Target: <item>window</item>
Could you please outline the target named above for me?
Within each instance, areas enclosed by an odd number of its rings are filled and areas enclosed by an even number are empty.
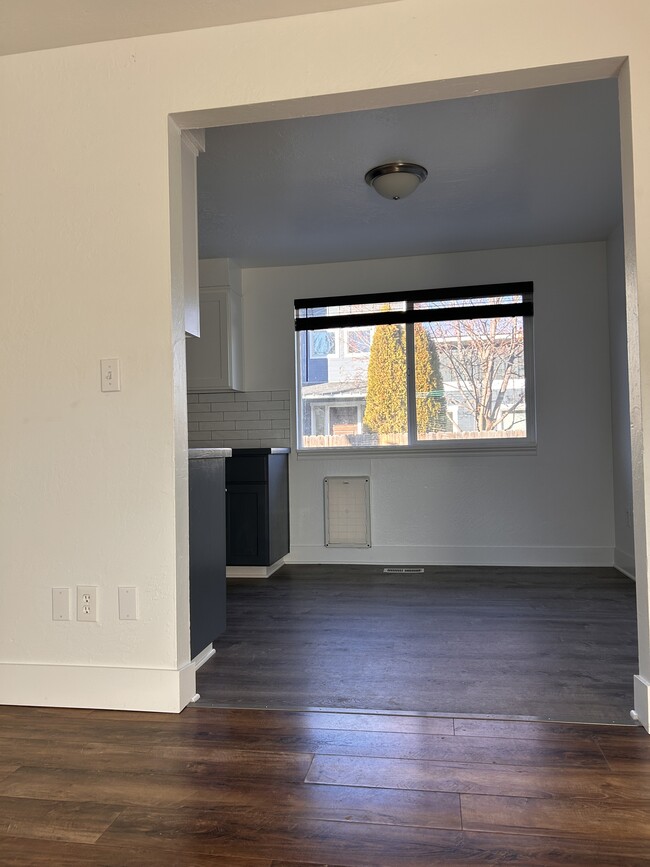
[[[318,330],[310,332],[309,336],[310,340],[310,357],[314,359],[331,357],[337,355],[338,337],[338,333],[333,330]]]
[[[299,450],[331,448],[459,448],[531,444],[534,440],[534,418],[532,392],[532,282],[448,289],[299,300],[295,301],[299,382]]]
[[[369,356],[373,333],[372,327],[363,327],[361,328],[349,328],[345,329],[345,341],[344,343],[346,356]]]

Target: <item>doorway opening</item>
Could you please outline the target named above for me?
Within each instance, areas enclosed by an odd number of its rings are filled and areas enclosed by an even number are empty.
[[[600,445],[609,449],[609,464],[600,479],[610,473],[610,482],[599,487],[594,497],[590,495],[591,503],[590,507],[592,511],[597,510],[597,502],[605,507],[599,517],[594,518],[590,529],[586,525],[590,521],[582,522],[580,532],[585,537],[589,537],[609,507],[609,529],[611,545],[606,546],[616,551],[618,559],[617,563],[618,569],[628,573],[632,572],[634,567],[633,546],[630,550],[630,544],[625,547],[619,546],[615,534],[621,538],[626,537],[628,541],[632,538],[632,529],[633,501],[636,506],[638,499],[638,491],[632,496],[632,484],[631,461],[626,463],[624,458],[625,467],[620,461],[621,455],[620,445],[627,435],[629,441],[629,409],[624,417],[617,411],[615,419],[610,405],[601,415],[597,428],[583,430],[580,451],[584,451],[594,439],[600,440]],[[613,581],[612,588],[625,588],[622,596],[633,598],[633,585],[624,583],[629,579],[621,579],[620,572],[614,573],[608,570],[607,554],[604,550],[596,553],[594,543],[576,544],[576,539],[571,537],[575,529],[575,536],[579,535],[575,527],[569,529],[565,538],[564,546],[558,542],[559,536],[555,540],[555,544],[548,545],[548,552],[537,551],[537,560],[532,559],[526,560],[526,557],[533,558],[531,551],[533,547],[542,548],[540,545],[519,545],[513,544],[512,536],[509,537],[509,546],[529,549],[520,562],[525,563],[525,568],[519,570],[519,576],[516,580],[514,573],[505,574],[506,585],[510,582],[517,581],[525,583],[525,579],[530,577],[525,571],[536,568],[538,572],[544,572],[545,585],[550,593],[554,581],[558,580],[565,587],[573,586],[581,605],[585,599],[591,600],[590,591],[597,587],[602,589],[608,581]],[[259,410],[248,409],[248,402],[255,403],[254,398],[249,398],[250,394],[263,394],[268,391],[270,401],[273,399],[273,393],[285,389],[292,395],[291,376],[287,379],[286,372],[289,367],[293,368],[293,359],[292,346],[285,341],[287,330],[291,328],[291,323],[285,323],[277,330],[276,325],[279,317],[285,312],[286,303],[291,295],[279,296],[276,303],[264,308],[247,321],[249,310],[244,299],[243,315],[245,324],[244,347],[245,358],[252,363],[252,369],[264,369],[265,375],[270,371],[274,371],[274,377],[277,372],[277,379],[272,380],[253,376],[251,384],[245,383],[246,391],[236,393],[247,403],[247,412],[255,413]],[[316,549],[322,548],[322,544],[316,541],[318,533],[309,529],[307,525],[308,519],[304,518],[304,512],[308,512],[310,508],[315,510],[312,516],[313,525],[317,525],[320,533],[320,515],[318,511],[319,506],[313,496],[315,486],[314,475],[317,482],[320,478],[314,464],[299,460],[294,457],[291,462],[292,480],[292,508],[303,513],[302,517],[296,521],[294,517],[294,525],[298,531],[298,544],[294,551],[293,558],[295,562],[285,568],[284,574],[281,572],[276,574],[276,584],[270,583],[260,589],[258,584],[251,587],[245,584],[246,579],[238,579],[244,582],[240,586],[242,597],[250,601],[256,593],[262,598],[266,597],[268,600],[281,598],[283,594],[281,581],[291,581],[298,587],[300,571],[304,575],[315,568],[319,560],[313,559],[318,556]],[[249,253],[238,251],[235,244],[231,249],[233,253],[229,253],[227,245],[207,251],[206,259],[233,259],[239,268],[246,272],[246,279],[251,279],[247,284],[250,299],[258,300],[261,295],[260,285],[267,275],[265,269],[274,269],[291,268],[298,277],[313,276],[314,271],[308,270],[313,267],[315,253],[311,252],[303,253],[303,262],[296,261],[283,265],[272,257],[283,255],[276,243],[272,253],[268,252],[264,254],[267,258],[263,260],[253,261]],[[368,263],[373,261],[374,257],[368,252],[369,248],[365,246],[357,247],[363,252],[354,254],[349,250],[344,253],[339,254],[339,258],[328,263],[319,263],[323,268],[323,274],[328,275],[332,270],[331,266],[335,265],[339,271],[348,269],[352,272],[361,260],[364,264],[364,268],[369,269],[374,280],[387,259],[402,259],[405,263],[407,258],[447,257],[452,266],[459,261],[459,257],[466,256],[466,269],[471,267],[470,260],[478,254],[474,252],[478,249],[486,250],[486,244],[478,241],[468,242],[469,246],[453,249],[453,244],[447,240],[447,245],[433,250],[428,255],[423,249],[417,250],[403,246],[400,254],[396,249],[393,256],[379,257],[383,260],[378,264],[376,272]],[[611,239],[599,238],[594,235],[589,235],[589,231],[598,231],[592,228],[579,238],[575,235],[572,241],[567,237],[561,238],[557,235],[553,237],[546,237],[539,235],[536,243],[531,238],[527,241],[510,240],[507,246],[509,250],[523,249],[522,245],[538,246],[585,245],[600,245],[601,267],[607,268],[616,258],[616,250],[622,251],[623,247],[622,215],[619,210],[618,220],[611,225]],[[490,558],[480,559],[485,553],[485,549],[509,547],[497,544],[484,544],[480,546],[469,544],[465,545],[461,537],[460,541],[456,540],[454,545],[437,544],[439,548],[445,548],[441,562],[448,564],[449,568],[440,566],[436,567],[430,567],[429,572],[426,576],[429,581],[437,581],[439,586],[442,580],[441,575],[453,567],[458,569],[466,565],[459,559],[460,555],[459,550],[465,547],[470,550],[471,570],[482,566],[484,570],[483,577],[487,591],[493,591],[499,569],[490,565]],[[609,282],[610,297],[601,296],[601,312],[603,320],[607,320],[608,314],[614,306],[618,305],[619,315],[620,311],[621,298],[623,313],[625,312],[625,273],[621,270],[624,258],[621,254],[619,260],[621,267],[617,272],[610,270],[609,276],[604,275],[605,288]],[[211,411],[215,413],[214,427],[209,428],[210,420],[202,427],[200,421],[198,429],[192,432],[192,440],[194,444],[205,445],[207,440],[201,440],[202,435],[209,431],[208,441],[213,444],[228,445],[228,439],[232,443],[236,440],[240,442],[239,436],[233,436],[224,425],[221,429],[217,426],[219,421],[238,421],[233,419],[215,418],[219,413],[223,413],[223,409],[218,407]],[[580,677],[596,679],[600,677],[602,672],[598,662],[594,674],[589,662],[582,654],[575,651],[568,651],[569,642],[565,641],[555,642],[555,647],[567,645],[567,658],[569,654],[574,660],[579,660],[572,674],[568,676],[568,682],[578,683]],[[626,363],[629,340],[624,326],[622,344],[619,337],[615,353],[616,357],[610,353],[606,363],[608,378],[616,369],[620,375],[622,370],[626,375],[627,363],[621,364],[621,358]],[[615,82],[611,79],[608,81],[602,77],[602,70],[599,70],[592,81],[585,81],[580,84],[567,84],[549,88],[540,88],[544,90],[551,90],[582,87],[586,93],[591,87],[596,91],[598,85],[602,83],[605,87],[616,88]],[[343,576],[356,570],[359,576],[362,561],[356,560],[353,564],[347,566],[330,561],[321,564],[323,569],[331,568],[332,572],[336,573],[347,587],[351,581]],[[511,125],[501,123],[498,136],[491,143],[493,150],[493,156],[498,156],[504,151],[505,129],[516,140],[517,125],[514,121]],[[518,459],[520,464],[501,466],[498,470],[504,480],[503,488],[509,486],[516,487],[517,477],[521,472],[523,465],[522,459]],[[572,366],[575,374],[576,368],[572,363],[563,362],[555,358],[555,388],[566,387],[567,380],[571,378],[569,371]],[[543,499],[547,515],[551,515],[562,505],[562,498],[558,496],[550,496],[540,488],[536,494],[540,503]],[[634,651],[630,649],[634,644],[633,637],[631,644],[626,650],[628,672],[623,677],[627,684],[621,684],[624,703],[629,703],[629,689],[631,681],[631,674],[636,664],[629,656]],[[428,477],[420,474],[414,463],[415,459],[401,463],[400,468],[404,468],[406,464],[410,464],[402,475],[407,479],[420,476],[420,480],[424,479],[424,487],[427,488]],[[371,552],[371,558],[365,568],[370,572],[374,572],[376,566],[398,561],[390,559],[380,559],[381,553]],[[410,108],[407,93],[400,94],[400,98],[392,102],[392,109],[388,105],[384,111],[387,115],[391,110],[406,109]],[[258,443],[251,431],[261,430],[260,425],[248,427],[244,423],[233,428],[236,433],[245,432],[248,442]],[[417,516],[416,523],[424,534],[427,519],[422,517],[420,503],[411,501],[413,510]],[[628,386],[619,378],[617,395],[608,394],[606,398],[608,403],[612,397],[619,407],[620,403],[620,395],[624,393],[627,398]],[[469,713],[496,713],[501,712],[484,707],[471,706],[466,708],[450,708],[455,711],[463,710]],[[404,514],[406,506],[410,501],[407,497],[401,505],[394,503],[392,507],[396,525],[400,516]],[[295,426],[295,404],[292,409],[291,425],[287,425],[286,431],[288,435],[286,444],[295,446],[292,433]],[[382,467],[377,457],[372,457],[370,461],[371,467],[371,475],[375,473],[380,477],[386,470],[386,466]],[[511,662],[503,665],[503,683],[510,682],[512,687],[513,681],[511,675],[513,670]],[[570,623],[565,625],[568,632],[574,634],[583,629],[588,630],[592,627],[581,624],[578,619],[571,627]],[[411,546],[412,550],[407,556],[417,557],[418,550],[423,549],[422,538],[415,538]],[[265,706],[272,702],[259,685],[256,689],[259,702],[263,702]],[[332,706],[323,694],[323,699],[310,701],[309,707],[321,707]],[[401,710],[411,710],[415,711],[430,710],[435,713],[435,708],[426,708],[421,701],[416,704],[413,699],[414,706],[410,708],[402,707]],[[273,126],[264,116],[262,110],[261,124],[254,118],[250,126],[263,127]],[[295,610],[295,617],[305,617],[305,610],[306,602],[303,598],[302,603],[298,604]],[[242,130],[235,127],[220,127],[229,133],[235,141]],[[571,418],[572,410],[570,403],[565,405],[565,411],[561,421],[568,423]],[[386,709],[390,707],[388,691],[385,702],[373,701],[373,707]],[[545,713],[531,711],[527,714],[516,714],[515,702],[509,714],[545,717]],[[520,271],[526,266],[521,254],[514,252],[512,256],[512,262],[516,261],[519,254],[518,267]],[[495,257],[499,255],[496,251],[503,249],[496,240],[490,252],[482,255]],[[631,636],[629,609],[622,619],[626,622],[625,631],[627,637]],[[477,215],[482,219],[477,221],[477,226],[482,223],[484,227],[488,224],[487,218],[489,213],[495,214],[494,210]],[[276,285],[269,279],[267,288],[269,297],[275,298]],[[577,396],[580,391],[580,376],[576,374],[576,380],[571,387]],[[422,110],[423,106],[432,105],[436,106],[445,103],[425,103],[419,100],[414,104],[418,110]],[[531,123],[533,130],[538,130],[543,121],[540,117],[535,117]],[[573,332],[573,340],[577,341],[583,333],[576,326],[574,321]],[[296,589],[297,597],[292,596],[293,590],[289,591],[290,610],[296,598],[300,598],[300,589]],[[445,514],[442,523],[446,525],[448,532],[454,522]],[[465,517],[461,509],[452,507],[451,511],[456,518]],[[439,261],[434,263],[429,263],[430,269],[434,268],[434,264],[444,272],[445,263]],[[286,123],[291,123],[292,107],[287,104]],[[264,650],[259,646],[253,649],[253,659],[258,658],[255,653],[264,655]],[[534,90],[523,92],[512,89],[514,93],[540,96]],[[318,114],[318,101],[315,101],[308,114]],[[458,572],[458,576],[462,582],[471,582],[472,576],[467,574],[463,577]],[[453,102],[462,102],[467,103],[460,108],[468,111],[470,100],[453,100]],[[566,464],[561,470],[561,462],[557,466],[558,470],[566,475],[570,470]],[[598,639],[587,642],[593,651],[598,647]],[[531,509],[532,518],[539,524],[540,514]],[[313,573],[310,578],[305,580],[305,586],[311,581],[313,587],[316,580]],[[453,281],[453,275],[443,272],[443,277],[447,279],[448,283]],[[438,517],[439,510],[432,507],[429,515]],[[398,530],[392,526],[393,533],[387,531],[388,538],[392,539]],[[509,522],[507,513],[503,513],[502,522],[506,526]],[[508,562],[518,563],[518,560],[501,560],[500,565],[506,566]],[[506,195],[508,184],[502,182],[502,196]],[[540,448],[543,443],[539,440],[536,460],[540,461]],[[337,577],[330,578],[329,587],[336,586]],[[536,333],[536,352],[539,348],[539,342],[541,335]],[[359,425],[360,410],[355,408],[357,413],[355,423]],[[445,459],[448,463],[452,463],[458,459],[451,456]],[[276,349],[272,353],[269,347],[272,342],[276,342]],[[556,443],[559,449],[562,445],[561,437],[557,436]],[[616,119],[615,136],[618,140],[618,118]],[[386,585],[379,582],[376,586],[386,591]],[[331,115],[337,123],[343,115]],[[390,519],[390,512],[386,512],[385,517],[385,525]],[[467,634],[469,630],[464,630],[459,626],[459,634]],[[581,408],[576,404],[573,408],[574,415]],[[543,444],[546,450],[550,441],[547,437]],[[564,505],[569,505],[573,501],[570,495]],[[612,445],[612,436],[617,442],[616,450]],[[591,320],[583,331],[588,332],[591,325]],[[416,279],[423,280],[423,274],[419,272]],[[366,593],[371,594],[375,591],[366,587]],[[210,666],[216,665],[218,660],[212,659]],[[339,698],[339,706],[343,706],[344,698]],[[613,465],[615,460],[620,460],[616,469]],[[291,189],[284,191],[286,195],[291,196]],[[373,113],[363,111],[358,114],[368,115]],[[473,465],[472,472],[476,473],[476,461]],[[389,474],[395,475],[396,470],[391,468]],[[606,498],[609,498],[609,506],[604,506]],[[262,421],[261,417],[250,420],[258,422]],[[575,514],[579,513],[577,509],[569,507]],[[618,480],[614,478],[614,472],[619,473]],[[582,568],[586,568],[586,572],[575,572]],[[557,209],[557,201],[550,205]],[[475,551],[477,547],[483,547],[483,551]],[[471,627],[476,630],[476,624],[469,623]],[[620,707],[616,712],[620,721]],[[468,473],[467,469],[461,469],[461,473]],[[607,75],[612,76],[612,70],[608,70]],[[462,175],[458,180],[461,185],[463,180]],[[554,662],[557,669],[561,662]],[[251,698],[252,707],[257,703]],[[513,188],[520,191],[515,182]],[[427,276],[430,281],[433,270]],[[601,401],[604,394],[601,389],[600,396]],[[209,146],[210,131],[208,131],[208,148]],[[531,274],[524,274],[523,277],[529,278]],[[557,571],[549,571],[546,575],[546,570],[558,569]],[[228,641],[228,632],[223,640]],[[199,188],[199,200],[201,197],[201,188]],[[567,438],[565,432],[565,440],[571,437],[571,432]],[[402,546],[402,553],[407,553],[403,550],[407,546]],[[430,557],[432,552],[428,549],[427,553]],[[392,556],[396,557],[398,553],[394,551]],[[319,117],[315,120],[322,121],[323,117]],[[539,433],[541,438],[544,425]],[[210,119],[206,112],[206,122]],[[620,162],[616,169],[620,172]],[[547,383],[552,383],[553,379],[548,379]],[[309,503],[304,499],[309,495]],[[404,534],[409,537],[409,529]],[[612,339],[611,331],[607,338]],[[430,559],[423,562],[436,562]],[[216,213],[217,219],[223,217]],[[204,674],[210,669],[206,666]],[[213,233],[215,239],[219,233]],[[342,263],[349,263],[343,268]],[[513,694],[520,691],[513,689]],[[469,250],[465,255],[463,249]],[[580,560],[581,555],[587,559]],[[539,362],[536,358],[536,369]],[[205,675],[198,674],[200,679]],[[196,122],[195,114],[192,122]],[[347,277],[349,281],[355,277]],[[241,639],[236,637],[235,643]],[[481,485],[476,485],[477,491]],[[590,548],[590,553],[584,553]],[[291,286],[289,293],[294,290]],[[602,142],[602,135],[598,140]],[[304,269],[301,276],[300,269]],[[309,294],[304,292],[295,294]],[[269,388],[262,388],[266,384]],[[607,439],[609,444],[603,443]],[[574,549],[581,549],[581,553]],[[306,565],[300,567],[301,562]],[[592,658],[598,660],[597,655]],[[268,675],[272,679],[272,672]],[[369,707],[364,703],[362,707]],[[487,96],[479,99],[488,99]],[[615,234],[618,226],[618,235]],[[247,422],[246,418],[240,421]],[[387,458],[388,461],[396,459]],[[243,670],[241,676],[245,677]],[[565,171],[567,166],[562,166]],[[590,554],[594,559],[589,559]],[[538,416],[538,422],[542,419]],[[385,545],[386,549],[391,545]],[[567,692],[571,687],[567,686]],[[555,319],[556,323],[561,320]],[[496,553],[492,552],[493,558]],[[562,559],[565,554],[566,560]],[[576,591],[579,586],[580,592]],[[336,694],[331,692],[327,695]],[[537,568],[541,565],[542,569]],[[628,445],[628,454],[630,450]],[[389,123],[385,124],[390,127]]]

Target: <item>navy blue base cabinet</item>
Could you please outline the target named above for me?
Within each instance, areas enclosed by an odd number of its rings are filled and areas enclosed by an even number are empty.
[[[288,449],[233,449],[232,456],[226,460],[226,501],[227,565],[232,566],[268,566],[274,564],[289,552],[289,518]]]
[[[231,451],[220,449],[191,449],[189,454],[189,544],[190,598],[190,630],[191,658],[195,657],[226,630],[226,545],[225,512],[225,458],[217,454]]]

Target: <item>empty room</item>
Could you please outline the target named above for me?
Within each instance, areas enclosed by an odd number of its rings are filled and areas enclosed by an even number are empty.
[[[568,721],[629,723],[637,658],[618,96],[616,79],[594,81],[368,111],[208,129],[197,170],[202,337],[188,337],[189,442],[194,448],[231,447],[226,463],[228,607],[226,629],[198,678],[201,703],[251,707],[330,708],[493,714]],[[378,194],[370,174],[378,164],[388,184],[412,180],[410,195]],[[275,494],[269,472],[286,476]]]

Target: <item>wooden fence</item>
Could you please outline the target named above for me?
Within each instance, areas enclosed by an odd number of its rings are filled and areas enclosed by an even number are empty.
[[[393,445],[397,446],[408,445],[408,437],[406,433],[398,434],[381,434],[376,436],[365,434],[347,434],[340,433],[332,435],[313,435],[303,436],[303,448],[367,447],[386,446]],[[477,441],[518,438],[525,436],[525,432],[520,430],[511,431],[471,432],[432,432],[420,436],[419,441],[443,441],[447,442],[472,440]]]

